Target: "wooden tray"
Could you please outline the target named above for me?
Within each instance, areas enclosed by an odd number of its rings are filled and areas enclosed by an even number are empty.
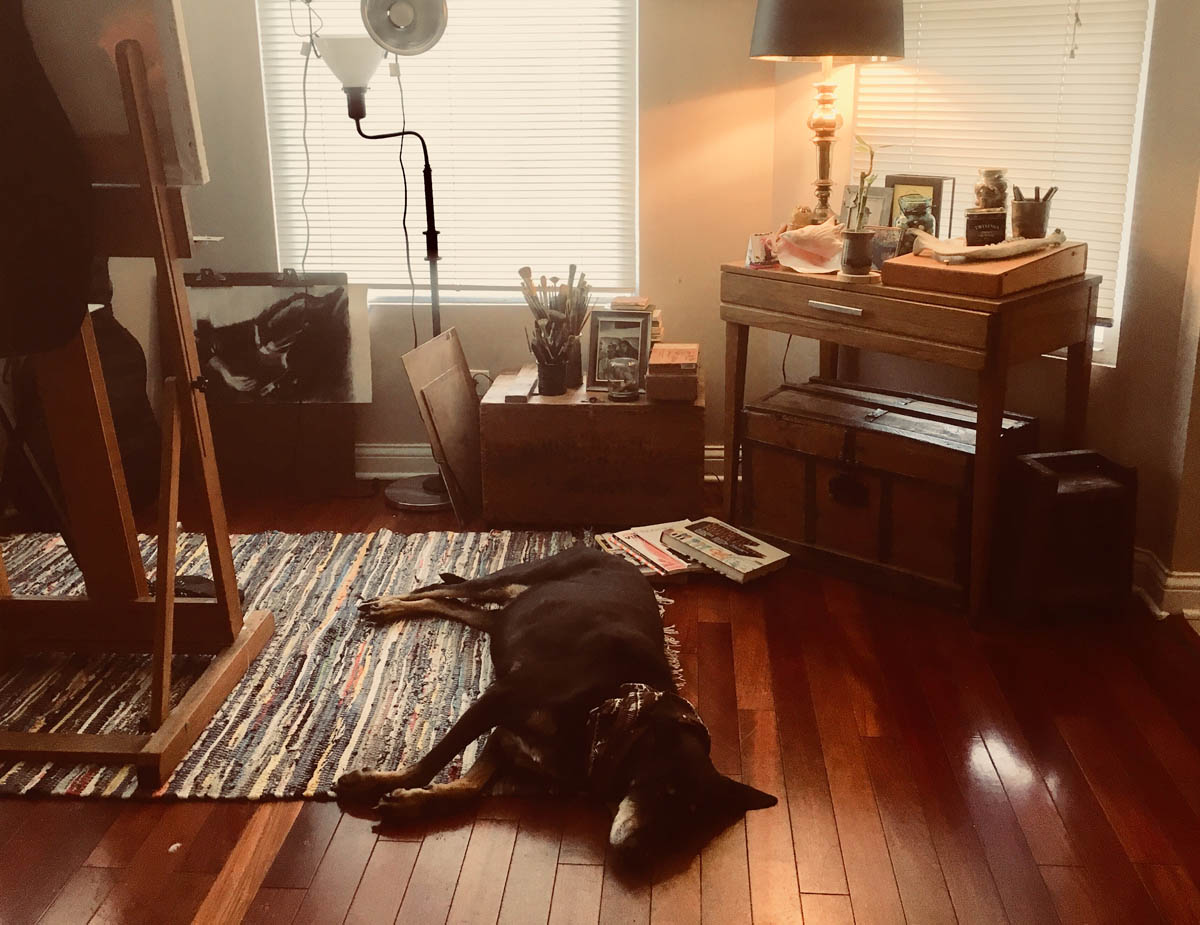
[[[1084,274],[1087,262],[1087,244],[1069,242],[1058,247],[1010,259],[972,262],[960,264],[946,264],[932,258],[910,254],[885,261],[882,268],[883,285],[951,293],[986,298],[1000,298],[1010,294]]]

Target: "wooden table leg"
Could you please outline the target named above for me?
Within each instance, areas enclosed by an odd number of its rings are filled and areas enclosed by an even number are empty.
[[[828,379],[837,379],[839,370],[839,344],[826,341],[819,341],[819,373],[821,378]]]
[[[737,484],[742,437],[741,412],[744,402],[749,329],[746,325],[726,322],[726,343],[724,433],[723,511],[726,519],[732,523],[736,522],[737,494]]]
[[[1007,366],[997,350],[990,350],[986,367],[979,373],[979,386],[973,492],[971,560],[969,594],[969,610],[972,618],[978,618],[986,608],[991,556],[993,525],[1000,472],[1000,444],[1007,375]]]
[[[1086,428],[1097,304],[1097,287],[1092,287],[1091,292],[1087,324],[1083,340],[1068,347],[1066,378],[1066,402],[1064,422],[1064,440],[1067,449],[1083,448],[1086,443]]]

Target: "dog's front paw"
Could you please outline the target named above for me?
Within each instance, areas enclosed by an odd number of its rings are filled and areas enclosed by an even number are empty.
[[[369,769],[360,769],[343,775],[335,782],[334,791],[339,800],[354,803],[372,804],[395,786],[394,776],[390,777]]]
[[[434,796],[433,791],[426,789],[402,789],[394,789],[381,798],[375,807],[383,823],[397,823],[410,821],[425,814],[429,809]]]
[[[375,622],[383,623],[393,621],[400,617],[403,610],[403,602],[401,598],[394,596],[386,596],[370,599],[360,600],[358,604],[358,613],[361,618]]]

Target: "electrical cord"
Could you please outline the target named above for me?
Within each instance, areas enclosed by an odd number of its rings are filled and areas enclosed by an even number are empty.
[[[410,287],[410,319],[413,337],[413,350],[418,346],[418,336],[415,318],[415,281],[412,268],[410,239],[407,221],[409,202],[409,191],[405,164],[403,159],[405,142],[407,136],[405,96],[400,69],[399,54],[393,54],[397,85],[399,89],[401,108],[401,130],[399,156],[399,162],[402,176],[403,194],[402,223],[407,273]]]
[[[789,385],[787,374],[787,359],[792,341],[794,335],[788,335],[781,363],[781,372],[782,380],[784,385]]]

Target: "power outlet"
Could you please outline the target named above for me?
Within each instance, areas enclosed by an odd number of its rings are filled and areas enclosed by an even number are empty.
[[[485,395],[491,384],[492,378],[489,370],[485,369],[471,369],[470,372],[476,387],[477,394],[481,397]]]

